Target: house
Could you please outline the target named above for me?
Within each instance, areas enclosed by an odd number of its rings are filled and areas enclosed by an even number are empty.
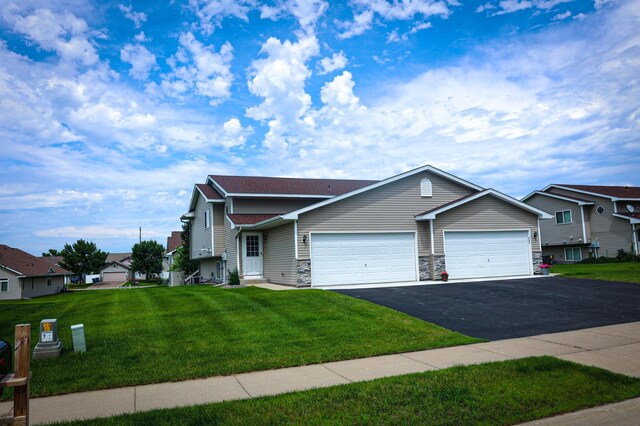
[[[493,189],[486,189],[431,166],[426,165],[380,181],[229,176],[209,175],[204,184],[195,184],[189,210],[181,219],[189,222],[191,257],[200,261],[200,276],[224,279],[236,267],[243,279],[264,279],[270,282],[295,286],[324,286],[345,284],[384,283],[440,279],[440,273],[446,269],[452,278],[528,275],[538,272],[541,261],[538,220],[551,215]]]
[[[4,245],[0,245],[0,300],[6,300],[26,298],[55,294],[61,291],[64,287],[65,276],[72,275],[70,271],[53,264],[49,261],[32,255],[21,250]]]
[[[122,283],[131,280],[132,275],[131,266],[132,261],[131,258],[132,253],[128,252],[129,253],[108,253],[104,266],[99,270],[101,282],[118,282]],[[136,278],[140,279],[140,274],[136,274]]]
[[[176,271],[170,271],[171,265],[172,267],[175,251],[182,246],[182,231],[172,231],[171,235],[167,239],[167,249],[163,258],[163,267],[162,278],[171,286],[178,286],[183,284],[184,274]]]
[[[577,262],[589,256],[615,257],[619,249],[639,253],[640,225],[640,187],[552,184],[539,191],[534,191],[522,199],[527,204],[551,214],[553,219],[541,221],[541,237],[543,256],[549,256],[554,262]]]

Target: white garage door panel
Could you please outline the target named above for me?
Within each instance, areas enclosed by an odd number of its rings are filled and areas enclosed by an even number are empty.
[[[104,272],[103,275],[103,282],[122,282],[126,281],[127,276],[127,272]]]
[[[408,281],[416,280],[416,262],[414,233],[353,233],[344,234],[313,234],[311,238],[311,270],[313,286],[348,284],[357,284]]]
[[[452,279],[482,277],[521,275],[527,275],[531,273],[531,265],[532,261],[530,253],[529,236],[527,231],[488,231],[484,232],[445,232],[445,258],[446,268]]]

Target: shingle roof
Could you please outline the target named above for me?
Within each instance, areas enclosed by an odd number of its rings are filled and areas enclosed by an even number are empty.
[[[449,202],[445,203],[423,212],[415,215],[416,217],[419,216],[425,215],[434,211],[439,210],[443,208],[458,202],[465,199],[472,197],[478,194],[478,192],[473,192],[471,193],[453,200]]]
[[[131,257],[132,253],[131,252],[127,252],[125,253],[108,253],[107,257],[105,260],[105,264],[108,264],[114,262],[120,262],[125,259],[129,257]]]
[[[640,187],[632,186],[608,186],[586,185],[576,185],[558,184],[558,186],[600,194],[612,197],[623,198],[640,198]]]
[[[180,231],[172,231],[171,235],[167,238],[167,247],[166,251],[167,253],[171,252],[182,245],[182,232]]]
[[[25,276],[54,275],[67,275],[72,273],[61,267],[52,264],[50,260],[46,260],[32,255],[21,250],[4,245],[0,245],[0,265],[5,266]]]
[[[219,199],[221,200],[225,198],[217,192],[215,189],[208,185],[204,184],[196,184],[196,187],[204,194],[207,199]]]
[[[235,225],[252,225],[266,220],[281,215],[279,214],[229,214],[228,216]]]
[[[589,203],[593,204],[593,202],[594,201],[576,197],[572,195],[572,196],[565,195],[564,193],[548,192],[540,191],[536,191],[531,194],[532,195],[537,194],[546,195],[548,194],[564,198],[570,200],[579,202],[584,203]]]
[[[228,193],[253,194],[290,195],[302,195],[325,196],[329,197],[339,195],[376,183],[378,181],[366,180],[319,179],[293,178],[259,177],[249,176],[235,176],[209,175],[209,177]]]

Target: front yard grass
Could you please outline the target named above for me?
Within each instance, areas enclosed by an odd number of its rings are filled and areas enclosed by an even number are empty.
[[[174,409],[166,409],[93,420],[92,425],[194,425],[217,424],[245,425],[278,424],[364,424],[504,425],[517,423],[640,396],[640,380],[548,357],[539,357],[448,369],[383,379],[276,396]],[[72,426],[85,423],[64,423]]]
[[[561,274],[564,276],[569,277],[593,279],[610,281],[631,282],[640,283],[640,262],[626,262],[624,263],[581,264],[556,264],[551,268],[551,272]]]
[[[32,327],[32,348],[38,342],[40,320],[56,317],[64,352],[58,359],[32,360],[31,396],[41,396],[141,384],[171,381],[286,367],[472,343],[480,340],[459,334],[384,307],[332,292],[319,290],[272,291],[251,287],[228,290],[208,286],[161,287],[144,290],[84,291],[19,301],[0,301],[0,337],[13,343],[14,325],[20,323],[30,323]],[[84,323],[88,352],[81,354],[73,354],[70,325]]]

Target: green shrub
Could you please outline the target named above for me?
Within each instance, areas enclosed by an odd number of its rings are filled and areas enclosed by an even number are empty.
[[[240,283],[239,273],[237,268],[233,268],[235,269],[229,274],[229,285],[239,285]]]
[[[603,256],[599,257],[591,257],[584,259],[577,263],[588,264],[594,264],[613,263],[636,262],[640,262],[640,256],[632,253],[627,252],[623,249],[618,249],[616,257],[607,257]]]

